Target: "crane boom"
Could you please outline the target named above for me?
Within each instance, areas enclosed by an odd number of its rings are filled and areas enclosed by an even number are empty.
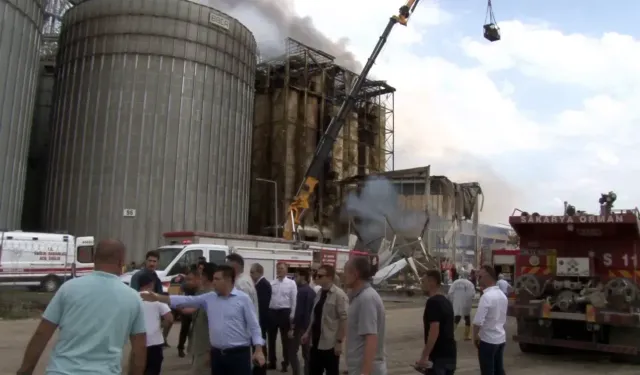
[[[393,28],[398,23],[405,26],[420,0],[408,0],[400,9],[398,14],[391,17],[366,63],[361,73],[357,78],[335,116],[331,120],[317,146],[312,160],[306,172],[302,183],[288,209],[283,234],[285,239],[292,240],[297,233],[297,229],[303,214],[309,207],[309,202],[315,190],[326,159],[330,154],[333,146],[343,126],[347,114],[351,112],[356,102],[356,98],[361,90],[364,83],[378,56],[386,43],[387,39]]]

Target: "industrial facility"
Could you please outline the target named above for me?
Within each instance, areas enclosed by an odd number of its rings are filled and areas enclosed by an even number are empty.
[[[23,0],[0,0],[0,19],[5,37],[0,42],[0,230],[19,230],[120,238],[132,252],[132,260],[139,260],[147,250],[160,244],[163,232],[187,230],[221,233],[279,236],[287,206],[291,203],[325,129],[350,91],[357,74],[337,64],[332,55],[289,38],[282,56],[261,62],[253,32],[237,20],[211,7],[186,0]],[[394,88],[380,77],[366,80],[331,151],[309,212],[305,214],[299,230],[307,240],[338,244],[357,231],[363,246],[376,250],[389,235],[425,237],[428,248],[436,248],[451,231],[451,223],[474,219],[472,232],[478,234],[477,213],[481,191],[477,184],[454,184],[445,177],[431,176],[429,167],[394,172]],[[391,181],[394,214],[405,219],[388,216],[383,226],[369,226],[371,220],[349,205],[362,197],[371,178]],[[363,223],[379,232],[375,245],[366,239]],[[404,225],[412,220],[411,231]]]
[[[261,156],[253,158],[250,229],[253,234],[269,234],[279,225],[270,213],[274,211],[283,212],[294,197],[315,152],[318,141],[350,89],[356,74],[336,64],[334,57],[289,38],[286,43],[286,53],[278,59],[259,64],[256,79],[256,95],[254,117],[253,154]],[[341,197],[339,183],[343,179],[358,175],[383,172],[389,167],[393,170],[393,95],[396,90],[384,81],[368,80],[358,95],[355,110],[349,115],[333,147],[332,154],[325,166],[312,214],[305,215],[302,231],[307,238],[324,241],[332,240],[340,209]],[[273,181],[273,186],[264,186],[263,181]]]

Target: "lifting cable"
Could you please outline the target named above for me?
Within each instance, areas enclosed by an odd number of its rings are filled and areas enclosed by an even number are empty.
[[[496,26],[496,28],[498,27],[493,10],[491,0],[488,0],[487,5],[485,20],[484,24],[492,24]]]

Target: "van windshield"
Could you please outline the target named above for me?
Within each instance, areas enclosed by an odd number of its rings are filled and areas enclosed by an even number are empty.
[[[78,263],[84,263],[88,264],[93,263],[94,253],[94,247],[92,246],[78,246],[76,250],[76,259]]]
[[[159,258],[158,263],[156,267],[157,270],[162,271],[166,270],[170,263],[177,257],[184,247],[185,246],[177,246],[175,247],[166,247],[158,248],[157,250],[159,254]]]

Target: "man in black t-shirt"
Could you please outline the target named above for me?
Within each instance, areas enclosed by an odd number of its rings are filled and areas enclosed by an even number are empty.
[[[416,369],[420,370],[429,375],[453,375],[456,368],[456,362],[457,352],[454,332],[455,328],[453,307],[451,303],[445,296],[440,293],[441,287],[441,275],[439,271],[435,270],[429,270],[422,281],[422,286],[429,296],[426,303],[423,318],[425,344],[420,358],[415,365]]]

